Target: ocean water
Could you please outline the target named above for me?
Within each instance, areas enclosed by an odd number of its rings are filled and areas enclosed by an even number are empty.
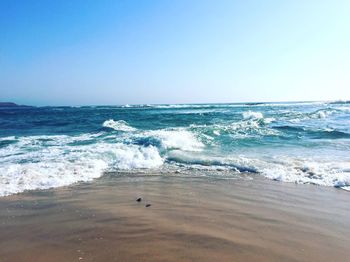
[[[36,107],[0,108],[0,197],[30,190],[64,186],[83,181],[90,181],[109,172],[114,175],[129,173],[146,175],[150,174],[188,176],[218,177],[228,179],[243,175],[253,179],[257,176],[261,176],[278,181],[338,187],[350,189],[350,104],[343,102],[327,103],[323,102],[298,103],[201,104],[110,106],[63,107]]]

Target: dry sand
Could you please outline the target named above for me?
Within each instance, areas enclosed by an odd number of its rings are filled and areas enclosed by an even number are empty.
[[[119,176],[115,174],[109,174],[95,181],[57,189],[29,192],[8,197],[0,198],[0,261],[249,261],[350,261],[350,193],[339,189],[307,185],[299,185],[270,181],[256,177],[252,180],[242,178],[233,180],[200,178],[186,178],[166,176]],[[138,196],[144,199],[139,203],[135,201]],[[148,203],[152,203],[150,207],[144,207]]]

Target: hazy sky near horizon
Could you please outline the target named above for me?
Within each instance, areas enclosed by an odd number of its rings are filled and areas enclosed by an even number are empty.
[[[96,1],[84,0],[78,1],[0,0],[0,100],[35,105],[55,105],[173,103],[320,100],[350,99],[350,1],[295,0],[279,1],[263,1],[155,0]]]

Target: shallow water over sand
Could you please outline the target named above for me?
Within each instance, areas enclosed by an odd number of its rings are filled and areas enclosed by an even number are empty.
[[[350,256],[350,208],[348,204],[349,192],[328,187],[274,182],[260,178],[252,180],[248,178],[226,179],[199,177],[175,177],[168,174],[153,176],[109,174],[92,182],[79,184],[72,186],[40,191],[33,191],[0,199],[0,261],[255,261],[346,261]],[[144,198],[140,203],[135,201],[138,196]],[[153,204],[146,209],[148,203]]]

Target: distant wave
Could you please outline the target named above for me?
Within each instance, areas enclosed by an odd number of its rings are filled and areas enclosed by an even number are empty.
[[[269,127],[268,125],[275,120],[272,118],[261,118],[252,118],[244,119],[239,121],[235,121],[229,122],[225,124],[201,125],[191,125],[190,129],[200,133],[205,133],[208,135],[216,136],[227,135],[235,139],[248,139],[254,137],[274,136],[278,136],[279,134],[278,130]]]
[[[259,112],[247,111],[242,113],[243,117],[243,119],[261,119],[263,118],[263,114]]]
[[[348,133],[336,130],[316,130],[311,132],[315,139],[316,138],[323,139],[321,138],[334,139],[350,138],[350,134]]]
[[[316,118],[323,119],[327,117],[332,114],[333,114],[337,112],[337,110],[331,108],[327,108],[325,109],[321,109],[311,113],[308,115],[312,118]]]
[[[124,131],[128,132],[129,131],[133,131],[137,130],[137,129],[130,126],[128,124],[126,121],[120,120],[116,121],[112,119],[108,120],[107,120],[103,123],[103,127],[105,127],[113,129],[119,131]]]
[[[323,129],[325,130],[319,129],[313,129],[297,126],[291,126],[285,125],[283,126],[273,126],[272,128],[283,131],[288,132],[297,132],[306,136],[308,136],[312,138],[325,139],[333,139],[350,138],[350,134],[345,132],[331,129]]]
[[[328,103],[331,104],[332,105],[333,104],[337,104],[335,105],[340,104],[350,104],[350,101],[342,100],[338,100],[340,101],[333,101]]]

